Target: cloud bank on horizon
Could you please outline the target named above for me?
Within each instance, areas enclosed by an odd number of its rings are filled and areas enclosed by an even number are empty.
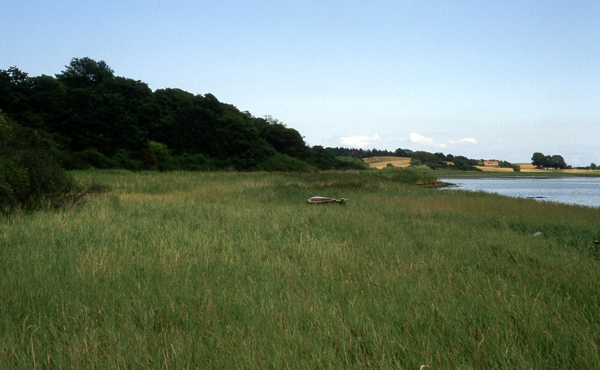
[[[358,135],[350,137],[340,137],[339,141],[344,145],[349,145],[347,146],[362,148],[376,143],[381,140],[377,133],[371,137],[364,135]]]
[[[433,138],[425,136],[415,132],[412,132],[409,137],[400,139],[399,142],[409,142],[413,144],[416,144],[425,149],[430,148],[436,149],[441,148],[448,148],[449,145],[473,145],[478,143],[475,138],[466,137],[456,140],[448,140],[447,143],[443,142],[436,142]],[[381,141],[381,138],[377,133],[372,136],[362,135],[357,135],[349,137],[340,137],[339,141],[342,145],[346,145],[352,147],[363,148],[368,146],[372,146]]]

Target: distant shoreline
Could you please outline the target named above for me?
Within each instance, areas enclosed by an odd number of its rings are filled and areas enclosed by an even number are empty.
[[[433,170],[434,175],[440,177],[447,177],[464,176],[469,177],[478,176],[503,177],[507,176],[522,177],[526,176],[545,177],[568,176],[578,177],[581,176],[600,176],[600,170],[567,169],[551,170],[547,170],[535,168],[531,163],[513,163],[520,167],[520,171],[515,171],[511,168],[476,166],[480,171],[467,171],[445,170]],[[409,168],[411,159],[407,157],[374,157],[364,158],[363,161],[367,163],[371,169],[381,169],[385,168],[389,165],[399,168]]]

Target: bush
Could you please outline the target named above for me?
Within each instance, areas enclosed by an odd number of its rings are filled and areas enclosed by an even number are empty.
[[[99,169],[105,169],[112,168],[114,165],[113,161],[109,158],[95,149],[87,149],[80,153],[84,159],[93,167]]]
[[[318,170],[316,167],[296,158],[291,157],[285,154],[282,154],[277,152],[262,163],[258,167],[259,170],[268,171],[295,172],[317,172]]]
[[[366,169],[370,166],[369,165],[361,159],[348,156],[337,156],[336,158],[341,164],[340,168],[341,167],[344,169]]]
[[[26,169],[28,174],[29,186],[27,190],[27,198],[23,205],[30,208],[59,208],[65,205],[73,205],[80,194],[83,190],[68,173],[55,162],[47,158],[36,152],[27,152],[23,154],[22,166]]]
[[[173,157],[172,163],[174,168],[182,170],[195,171],[207,171],[211,170],[216,169],[217,166],[211,158],[202,154],[194,154],[184,153],[181,155]]]
[[[161,171],[167,171],[176,169],[173,157],[167,145],[165,144],[154,141],[148,141],[148,150],[149,154],[147,157],[151,158],[150,166],[147,165],[148,169],[157,169]]]
[[[422,151],[418,151],[413,153],[410,164],[411,164],[411,167],[416,167],[424,165],[431,169],[435,170],[436,169],[449,167],[443,160],[439,158],[434,154],[428,152]]]
[[[432,170],[425,166],[417,166],[420,167],[424,167],[428,169],[428,171],[415,171],[413,166],[410,170],[401,168],[387,167],[379,172],[384,176],[395,181],[410,184],[428,185],[433,184],[437,184],[438,182],[437,178],[432,174],[431,175]]]
[[[411,171],[418,172],[433,172],[433,170],[429,167],[425,165],[419,164],[421,165],[412,165],[409,167]]]
[[[26,199],[27,189],[29,186],[29,182],[27,170],[14,161],[13,159],[0,157],[0,210],[3,211],[9,210],[17,206],[22,200]]]
[[[83,197],[84,191],[66,171],[59,166],[51,150],[55,145],[49,139],[45,139],[34,130],[22,127],[15,123],[10,121],[0,112],[0,212],[7,213],[20,209],[58,208],[67,205],[73,205]]]
[[[126,150],[120,149],[113,155],[112,160],[117,168],[122,168],[134,171],[142,170],[144,166],[144,162],[141,160],[133,158],[132,154]]]
[[[61,161],[64,168],[68,170],[87,170],[91,168],[90,164],[84,157],[80,152],[71,154],[65,153]]]
[[[72,206],[82,198],[84,194],[82,187],[64,170],[54,162],[36,152],[21,152],[19,158],[0,158],[0,212],[9,213],[17,209],[33,210],[38,209],[55,209],[67,206]]]
[[[116,166],[115,162],[97,150],[95,149],[86,149],[86,150],[79,152],[73,154],[64,161],[64,167],[68,169],[77,170],[84,170],[92,168],[103,169],[107,169],[112,168]]]

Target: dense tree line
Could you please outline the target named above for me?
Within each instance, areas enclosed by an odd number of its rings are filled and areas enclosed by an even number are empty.
[[[320,146],[309,147],[297,131],[270,117],[258,118],[247,112],[241,112],[235,106],[220,102],[213,94],[197,95],[178,89],[160,89],[153,92],[146,83],[115,75],[113,70],[103,61],[98,62],[89,58],[74,58],[65,70],[53,77],[45,75],[33,77],[15,67],[0,71],[0,108],[13,125],[33,130],[53,144],[55,148],[48,158],[53,158],[65,169],[112,168],[171,170],[175,169],[198,170],[216,170],[220,169],[306,171],[325,169],[358,168],[353,162],[339,160],[332,154]]]

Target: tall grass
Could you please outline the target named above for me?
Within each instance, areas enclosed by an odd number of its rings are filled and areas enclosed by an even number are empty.
[[[377,176],[370,172],[309,174],[231,173],[135,173],[112,171],[75,173],[76,178],[110,185],[112,192],[95,196],[81,207],[54,213],[26,213],[0,218],[0,368],[354,368],[427,369],[600,368],[600,293],[598,248],[600,215],[597,209],[507,198],[490,194],[426,189],[402,183],[400,178]],[[305,200],[314,195],[350,198],[350,205],[308,205]]]

